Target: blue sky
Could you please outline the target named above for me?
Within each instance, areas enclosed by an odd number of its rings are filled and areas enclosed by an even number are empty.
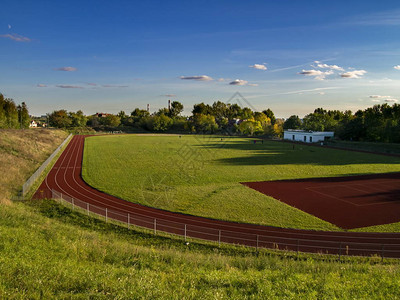
[[[98,112],[118,113],[121,109],[128,113],[137,107],[145,109],[148,102],[152,111],[166,106],[168,99],[180,101],[185,105],[185,114],[189,114],[194,104],[201,102],[227,101],[236,92],[240,92],[256,110],[271,108],[277,117],[288,117],[294,113],[301,117],[319,107],[353,111],[381,103],[396,103],[400,98],[400,3],[396,1],[200,1],[13,1],[3,0],[0,12],[0,92],[19,103],[25,100],[32,114],[39,115],[61,108],[74,111],[81,109],[87,114]]]

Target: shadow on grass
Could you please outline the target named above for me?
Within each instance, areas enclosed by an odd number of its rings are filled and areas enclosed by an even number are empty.
[[[219,143],[210,143],[197,146],[202,147],[211,151],[221,149],[241,150],[247,152],[245,156],[240,156],[218,159],[214,159],[213,163],[225,165],[280,165],[298,164],[313,165],[333,165],[370,164],[400,164],[400,158],[383,156],[374,154],[356,152],[332,149],[307,145],[295,144],[279,142],[265,141],[262,144],[260,139],[254,144],[254,139],[248,140],[234,140],[233,138],[224,140]]]

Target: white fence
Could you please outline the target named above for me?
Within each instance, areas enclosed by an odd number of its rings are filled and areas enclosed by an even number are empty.
[[[24,184],[22,187],[22,197],[23,197],[27,194],[31,187],[42,174],[46,167],[51,163],[53,159],[67,142],[69,141],[72,136],[72,134],[70,134],[58,147],[47,159],[36,171]]]
[[[135,226],[152,230],[155,234],[160,231],[180,236],[185,239],[192,238],[223,243],[241,245],[257,248],[265,248],[285,250],[299,252],[306,252],[338,255],[339,259],[345,255],[370,256],[378,256],[383,260],[384,257],[393,258],[400,258],[400,244],[396,243],[396,240],[391,243],[380,243],[349,241],[348,238],[344,241],[342,236],[329,235],[331,240],[322,239],[318,239],[318,235],[299,238],[282,237],[278,232],[271,231],[270,234],[257,234],[221,229],[214,227],[201,226],[173,221],[163,218],[156,218],[145,215],[139,212],[126,212],[105,207],[101,207],[69,196],[53,190],[52,193],[52,198],[57,200],[61,203],[66,204],[73,209],[79,209],[88,215],[91,213],[103,217],[106,222],[110,220],[117,221],[122,223],[129,228]],[[351,239],[358,240],[352,236]]]

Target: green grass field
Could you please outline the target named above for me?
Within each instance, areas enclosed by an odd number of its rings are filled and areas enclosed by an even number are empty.
[[[335,226],[244,186],[239,182],[338,176],[400,171],[400,158],[298,145],[293,149],[292,144],[271,141],[253,144],[253,140],[245,138],[224,138],[213,136],[162,136],[119,135],[113,136],[90,137],[85,141],[83,176],[86,182],[101,190],[121,198],[146,205],[178,212],[220,219],[284,227],[325,230],[341,230]]]
[[[400,262],[396,260],[375,258],[342,257],[341,261],[335,256],[304,254],[267,250],[256,251],[248,248],[194,241],[187,245],[181,239],[155,236],[148,231],[137,229],[129,230],[76,212],[50,201],[13,202],[1,197],[0,202],[0,299],[400,299]],[[0,149],[0,156],[10,153],[9,161],[14,167],[10,169],[8,164],[0,164],[0,172],[15,179],[13,185],[2,177],[0,187],[10,195],[31,175],[37,164],[43,162],[62,140],[53,137],[51,132],[40,133],[33,130],[26,133],[6,131],[7,141]],[[24,158],[38,155],[35,160],[21,160],[21,151],[15,148],[16,141],[23,145],[30,146],[35,143],[48,150],[40,151],[35,147],[24,147]],[[67,136],[62,132],[53,132],[59,136]]]

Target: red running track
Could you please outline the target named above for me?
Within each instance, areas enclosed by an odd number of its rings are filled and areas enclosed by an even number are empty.
[[[35,194],[33,198],[51,198],[55,191],[70,202],[74,199],[76,205],[95,213],[130,224],[189,237],[225,243],[229,243],[264,248],[286,249],[294,251],[348,255],[375,255],[389,257],[400,258],[400,233],[366,233],[317,231],[289,229],[216,220],[170,212],[135,204],[101,192],[91,187],[83,181],[81,175],[84,141],[86,136],[74,136],[73,138]]]

